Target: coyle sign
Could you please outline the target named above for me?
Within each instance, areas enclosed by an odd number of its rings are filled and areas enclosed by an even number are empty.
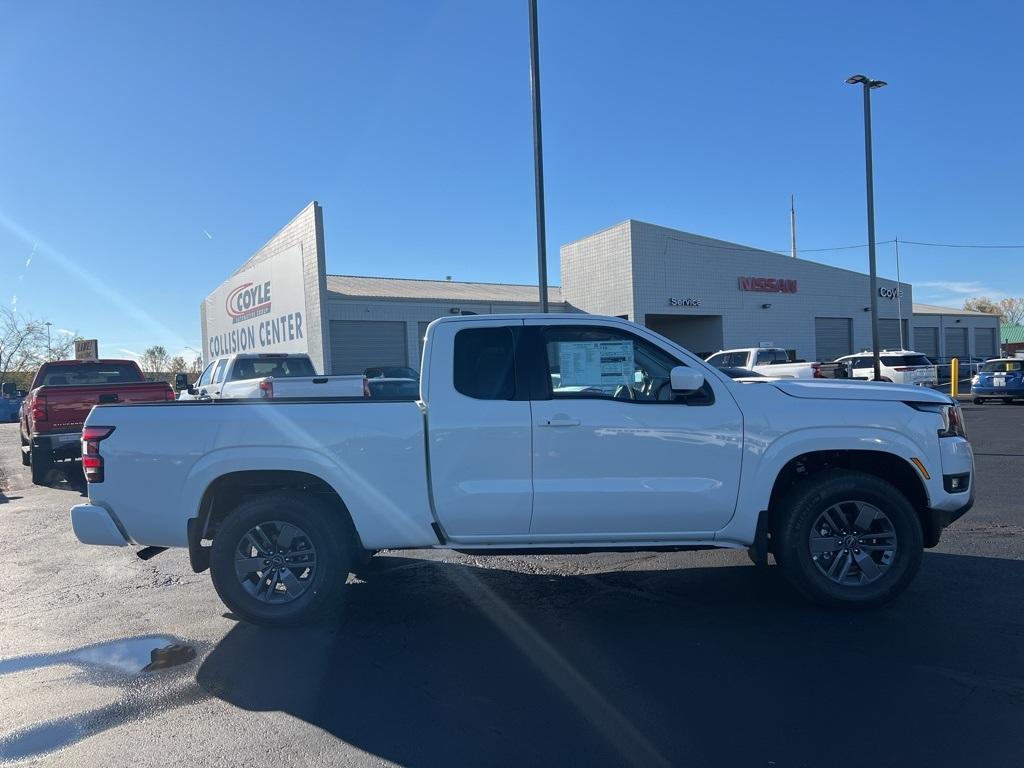
[[[224,283],[205,300],[204,360],[229,354],[243,352],[307,352],[305,287],[303,275],[303,256],[301,247],[297,244],[283,252],[243,269]]]
[[[739,277],[739,290],[746,291],[773,293],[798,293],[797,280],[792,279],[757,277]]]

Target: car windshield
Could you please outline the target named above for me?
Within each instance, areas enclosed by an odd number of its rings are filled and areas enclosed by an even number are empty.
[[[990,361],[983,364],[980,370],[987,373],[1004,372],[1019,372],[1024,370],[1024,360],[996,360]]]
[[[46,370],[41,384],[47,386],[70,386],[133,383],[144,381],[138,369],[131,364],[83,363],[54,366]]]
[[[364,374],[368,379],[383,378],[398,378],[418,380],[419,376],[415,370],[409,367],[381,366],[383,367],[370,367],[365,370]]]
[[[891,367],[907,367],[930,366],[932,362],[925,356],[920,354],[886,355],[881,355],[881,364]]]
[[[748,356],[748,352],[722,352],[711,356],[705,361],[709,364],[719,368],[736,368],[741,367],[747,364]]]

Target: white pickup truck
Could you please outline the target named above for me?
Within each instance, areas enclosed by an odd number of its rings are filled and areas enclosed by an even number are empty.
[[[208,364],[195,384],[190,386],[182,373],[175,378],[179,401],[266,398],[354,397],[368,395],[363,375],[317,376],[311,359],[305,353],[241,353],[214,359]]]
[[[740,368],[754,371],[766,376],[780,378],[821,378],[820,364],[816,362],[791,362],[785,350],[778,348],[743,348],[741,349],[724,350],[707,357],[707,363],[719,368]]]
[[[248,621],[269,625],[290,625],[342,607],[347,574],[361,569],[367,556],[380,549],[450,548],[482,555],[514,552],[743,548],[761,565],[771,552],[798,591],[820,602],[859,605],[882,603],[903,591],[918,570],[924,547],[936,546],[942,529],[969,509],[974,499],[974,462],[957,403],[937,392],[917,387],[789,380],[740,384],[670,341],[641,326],[612,317],[553,315],[465,316],[438,319],[427,328],[419,398],[309,401],[240,400],[94,407],[85,425],[82,453],[90,500],[70,510],[75,535],[87,545],[145,545],[144,557],[166,547],[187,547],[196,572],[210,568],[214,587],[231,610]]]

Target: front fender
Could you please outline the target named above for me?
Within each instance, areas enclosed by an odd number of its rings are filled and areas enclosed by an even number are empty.
[[[831,426],[801,428],[786,433],[764,446],[752,441],[745,447],[744,468],[736,514],[727,526],[718,532],[716,540],[748,546],[754,542],[759,514],[768,508],[775,482],[783,468],[792,460],[803,454],[821,451],[867,451],[891,454],[908,462],[915,456],[928,464],[933,457],[924,456],[918,445],[901,432],[883,427],[842,427]]]

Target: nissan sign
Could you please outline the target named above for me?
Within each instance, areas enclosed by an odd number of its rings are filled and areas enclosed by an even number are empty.
[[[305,287],[303,273],[303,257],[301,245],[296,245],[286,251],[242,270],[224,283],[205,300],[206,324],[204,343],[204,360],[241,352],[307,352]]]
[[[758,277],[739,277],[739,290],[746,291],[773,293],[798,293],[797,281],[793,279]]]

